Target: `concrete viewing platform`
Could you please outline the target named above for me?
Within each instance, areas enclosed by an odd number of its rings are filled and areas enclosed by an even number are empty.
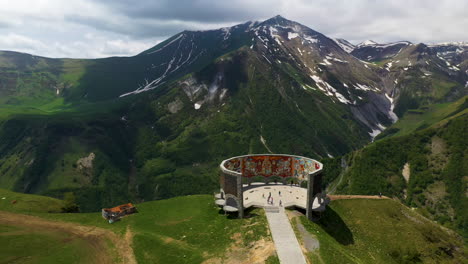
[[[257,207],[264,208],[280,263],[285,264],[303,264],[307,263],[294,232],[285,212],[285,208],[292,207],[305,209],[307,220],[318,221],[330,200],[322,189],[322,174],[323,164],[315,160],[300,156],[284,154],[249,154],[223,160],[220,165],[220,192],[215,195],[215,202],[224,212],[237,213],[239,218],[244,218],[244,209],[251,207]],[[307,188],[300,188],[301,185],[307,185]],[[297,182],[299,185],[292,185]]]
[[[239,218],[244,218],[244,209],[254,206],[263,207],[276,204],[280,206],[301,208],[305,209],[307,218],[312,221],[318,220],[325,209],[329,201],[322,189],[322,176],[323,164],[315,160],[305,157],[295,155],[283,154],[249,154],[247,155],[232,157],[221,162],[220,167],[220,192],[216,196],[216,204],[221,207],[226,212],[236,212]],[[297,183],[298,185],[291,185],[287,183]],[[306,189],[300,187],[307,185]]]
[[[255,183],[243,186],[243,197],[244,199],[243,204],[244,208],[255,207],[259,207],[280,206],[280,200],[282,207],[292,207],[294,206],[299,208],[306,209],[307,203],[307,189],[295,185]],[[312,209],[316,211],[321,211],[325,210],[325,203],[316,198],[313,203]],[[271,194],[272,203],[268,203],[268,198]]]

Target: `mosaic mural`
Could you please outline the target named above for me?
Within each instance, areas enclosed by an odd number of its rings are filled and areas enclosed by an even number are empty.
[[[310,174],[308,173],[315,170],[315,164],[317,164],[313,161],[302,158],[297,157],[293,159],[295,159],[294,166],[294,177],[296,177],[303,180],[307,179],[307,175]]]
[[[305,180],[310,172],[314,171],[320,168],[319,164],[311,160],[300,157],[284,156],[276,156],[262,155],[260,156],[250,156],[238,158],[234,158],[226,161],[224,164],[225,168],[232,171],[241,172],[243,177],[251,177],[258,176],[269,177],[273,176],[286,177],[294,177]]]
[[[224,164],[225,168],[229,170],[237,172],[241,172],[241,158],[232,158],[234,159],[227,160]]]
[[[268,177],[272,176],[287,177],[291,177],[292,173],[292,157],[282,156],[252,156],[244,158],[244,166],[241,174],[245,177],[261,176]]]

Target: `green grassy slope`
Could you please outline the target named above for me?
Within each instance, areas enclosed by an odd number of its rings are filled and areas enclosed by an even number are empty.
[[[450,72],[444,69],[440,66],[447,64],[424,44],[408,45],[400,51],[392,60],[393,65],[392,69],[392,73],[398,80],[397,89],[398,87],[399,98],[396,103],[394,112],[401,118],[408,110],[421,108],[432,104],[450,102],[467,95],[467,91],[465,87],[466,77],[463,71]]]
[[[27,225],[11,223],[4,223],[5,218],[0,221],[0,255],[1,263],[94,263],[93,255],[94,249],[88,240],[82,237],[78,237],[58,229],[48,228],[36,228],[32,225]],[[0,210],[16,213],[34,215],[39,215],[49,213],[56,213],[61,211],[64,204],[61,200],[43,196],[17,193],[0,188]]]
[[[80,83],[80,79],[84,76],[87,67],[89,67],[93,64],[93,60],[63,59],[52,59],[16,52],[0,51],[0,119],[4,118],[7,114],[27,112],[44,113],[50,113],[64,111],[71,107],[72,103],[69,99],[75,91]]]
[[[38,230],[26,228],[4,225],[0,225],[0,244],[2,248],[0,251],[0,258],[3,263],[91,263],[95,263],[89,253],[90,247],[87,240],[74,238],[66,233],[58,231],[44,230]]]
[[[381,192],[385,195],[398,198],[411,207],[416,207],[425,215],[449,227],[456,229],[466,238],[468,237],[468,216],[467,212],[468,200],[465,193],[468,183],[467,179],[468,149],[466,138],[468,129],[468,116],[467,113],[442,121],[429,128],[404,136],[387,138],[376,142],[360,150],[343,157],[349,167],[343,172],[340,159],[330,160],[325,163],[329,166],[326,173],[327,182],[333,181],[340,183],[337,188],[337,193],[354,194],[377,194]],[[404,180],[403,171],[406,164],[409,175],[409,181]]]
[[[425,106],[418,109],[410,110],[403,115],[404,116],[381,134],[377,136],[376,140],[389,136],[398,136],[407,135],[411,133],[431,126],[445,119],[467,113],[468,109],[468,97],[466,96],[456,101],[450,103],[436,104]]]
[[[466,260],[467,252],[460,237],[452,231],[439,226],[393,200],[377,200],[354,199],[350,200],[341,200],[333,201],[318,223],[308,221],[304,216],[299,217],[301,222],[309,232],[320,241],[320,249],[308,253],[308,257],[312,263],[456,263],[462,263]]]
[[[108,224],[99,213],[48,213],[45,208],[37,210],[39,208],[58,205],[61,201],[45,197],[14,193],[2,190],[1,195],[7,197],[6,201],[9,205],[2,204],[1,209],[12,212],[29,214],[53,221],[67,222],[107,229],[123,237],[128,236],[129,229],[132,235],[132,246],[138,263],[200,263],[207,260],[218,262],[222,260],[243,262],[254,244],[259,241],[271,241],[265,216],[263,210],[257,209],[249,211],[250,218],[240,219],[225,216],[213,203],[213,197],[205,195],[187,196],[138,204],[138,213],[128,216],[113,224]],[[301,217],[301,222],[311,234],[317,237],[320,243],[320,251],[309,252],[308,257],[316,263],[462,263],[466,249],[461,238],[457,234],[430,221],[393,200],[377,200],[354,199],[333,201],[318,223],[309,222],[305,217]],[[13,259],[13,257],[32,256],[33,263],[65,263],[74,253],[86,257],[80,250],[87,247],[79,241],[63,244],[66,234],[57,234],[53,232],[27,229],[10,225],[0,225],[0,246],[6,250],[1,253],[3,259]],[[6,237],[15,239],[24,249],[20,252],[11,247],[11,240]],[[278,263],[276,256],[262,256],[270,263]],[[90,261],[85,258],[76,258],[73,263],[84,263]],[[13,198],[17,200],[16,205],[9,202]],[[39,239],[43,239],[44,243],[38,243]],[[44,251],[50,252],[46,257]]]
[[[250,244],[262,238],[268,239],[267,223],[263,211],[255,210],[250,213],[255,217],[247,219],[231,219],[220,212],[214,204],[211,196],[201,195],[203,196],[187,196],[158,201],[144,203],[137,205],[139,213],[125,218],[115,224],[109,225],[98,213],[72,214],[48,214],[42,216],[50,219],[75,222],[86,225],[92,225],[110,229],[115,232],[123,234],[129,226],[134,234],[133,245],[137,261],[144,263],[199,263],[206,259],[223,257],[227,250],[234,241],[232,237],[235,233],[240,233],[242,240],[241,246],[248,248]]]
[[[242,250],[237,252],[239,261],[242,261],[253,243],[263,239],[267,241],[271,241],[265,216],[262,210],[257,209],[249,211],[250,218],[244,219],[232,218],[221,213],[218,208],[214,205],[212,196],[203,195],[179,197],[171,199],[137,204],[138,213],[124,218],[120,221],[110,225],[102,217],[100,213],[47,213],[44,207],[56,206],[61,201],[46,197],[22,194],[1,190],[0,194],[9,198],[5,201],[8,206],[2,206],[0,210],[33,215],[53,221],[73,222],[81,225],[101,227],[112,231],[123,236],[130,229],[134,237],[132,244],[136,258],[139,263],[200,263],[205,260],[232,257],[226,255],[233,244]],[[56,252],[53,247],[55,243],[39,245],[30,248],[26,247],[23,253],[40,257],[40,255],[36,250],[50,250],[57,257]],[[16,254],[16,251],[7,251],[2,253],[6,257],[10,257]],[[50,263],[63,263],[59,258],[49,259]],[[0,226],[0,231],[8,231],[10,227]],[[10,204],[10,199],[17,199],[17,204]],[[7,243],[7,240],[3,240],[0,232],[0,243]],[[27,245],[27,241],[23,240],[22,245]],[[52,238],[56,234],[46,234]],[[36,234],[31,231],[31,236]]]
[[[64,192],[76,191],[79,203],[84,211],[96,210],[101,206],[106,206],[126,200],[127,187],[125,183],[129,166],[128,157],[130,141],[126,142],[127,132],[124,124],[118,119],[118,115],[114,113],[96,113],[92,115],[81,115],[77,113],[64,113],[51,116],[26,115],[16,116],[0,124],[0,170],[2,174],[0,181],[2,187],[18,191],[30,193],[47,193],[52,196],[61,197]],[[91,168],[80,168],[77,164],[79,159],[89,156],[93,152],[96,157]],[[102,188],[106,185],[111,187],[107,192]],[[114,194],[121,193],[118,197]]]
[[[57,199],[49,197],[38,195],[18,193],[4,189],[0,189],[0,210],[5,211],[16,213],[30,214],[45,213],[60,212],[64,204],[62,200]]]

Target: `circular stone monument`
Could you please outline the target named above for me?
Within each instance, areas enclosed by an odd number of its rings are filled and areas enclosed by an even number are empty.
[[[320,218],[320,212],[324,211],[329,201],[322,192],[321,188],[323,164],[315,160],[305,157],[283,154],[253,154],[229,158],[222,161],[220,165],[220,193],[216,194],[216,204],[221,207],[227,212],[238,212],[239,219],[244,217],[244,209],[253,206],[260,207],[279,206],[289,207],[293,206],[305,209],[309,220],[316,220]],[[300,188],[302,181],[307,181],[307,188]]]

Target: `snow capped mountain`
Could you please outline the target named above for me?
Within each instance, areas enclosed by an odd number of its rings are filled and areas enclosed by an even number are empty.
[[[303,98],[331,108],[359,124],[367,137],[375,135],[393,122],[408,109],[428,101],[442,100],[466,93],[468,63],[465,43],[447,43],[427,46],[422,44],[416,45],[406,41],[382,44],[370,40],[354,45],[343,39],[332,39],[308,27],[280,16],[276,16],[262,22],[252,21],[230,27],[201,31],[184,31],[133,57],[106,58],[94,61],[80,83],[80,88],[70,93],[71,88],[57,89],[57,96],[73,96],[74,100],[86,100],[94,102],[122,97],[128,98],[133,95],[150,96],[172,89],[180,90],[191,110],[201,112],[227,103],[235,96],[239,86],[254,87],[254,82],[268,83],[271,90],[280,94],[282,102],[293,106],[301,115],[307,113],[307,103]],[[171,102],[170,113],[177,113],[184,103],[174,98]],[[433,91],[442,85],[452,87],[440,95]],[[428,91],[438,96],[426,96]]]
[[[256,58],[276,75],[280,72],[296,71],[296,76],[304,76],[294,81],[308,93],[319,93],[328,98],[330,103],[344,105],[349,108],[355,118],[370,130],[373,137],[386,126],[397,120],[397,116],[393,111],[399,111],[398,103],[402,93],[402,79],[409,74],[408,68],[426,62],[415,57],[413,49],[418,50],[422,48],[407,41],[380,44],[371,40],[365,41],[355,46],[344,39],[332,39],[303,25],[280,16],[276,16],[262,22],[249,22],[231,27],[204,31],[184,31],[135,57],[146,60],[147,69],[144,77],[136,88],[119,95],[126,96],[152,90],[170,83],[186,74],[199,70],[207,63],[223,55],[246,47],[250,56]],[[183,89],[197,92],[191,92],[190,99],[198,111],[215,98],[227,99],[231,93],[226,87],[222,87],[223,80],[217,80],[217,89],[211,89],[214,83],[201,83],[195,78],[184,82],[190,84]],[[433,58],[441,65],[453,59],[443,57],[461,51],[460,47],[454,49],[450,46],[438,46],[440,55]],[[227,79],[229,74],[224,72],[216,72],[216,78]],[[429,78],[430,70],[424,70],[418,76]],[[366,62],[389,60],[383,65],[370,64]],[[429,51],[418,51],[419,57],[434,53]],[[451,65],[444,71],[451,71],[457,66]],[[395,69],[399,69],[400,74],[393,73]],[[462,83],[466,82],[462,77]]]
[[[442,43],[429,43],[428,45],[429,47],[433,47],[450,46],[467,47],[468,47],[468,42],[444,42]]]
[[[204,32],[215,33],[214,37],[221,40],[220,44],[227,45],[234,38],[244,39],[250,57],[258,59],[264,66],[264,71],[272,71],[273,77],[286,72],[289,77],[294,72],[294,81],[291,85],[301,87],[307,94],[323,96],[326,103],[342,105],[350,110],[355,119],[364,125],[373,136],[385,126],[381,124],[389,125],[396,120],[396,115],[392,112],[393,106],[392,99],[385,93],[394,87],[387,87],[377,73],[379,69],[356,58],[349,53],[354,46],[345,40],[338,41],[331,39],[320,33],[296,22],[288,20],[280,16],[277,16],[262,22],[241,24],[231,28]],[[218,80],[219,88],[213,93],[209,88],[211,83],[202,83],[198,80],[193,78],[183,82],[186,91],[198,91],[190,93],[191,99],[196,105],[197,110],[214,98],[227,99],[231,93]],[[185,62],[190,55],[180,57],[174,55],[167,64],[165,71],[155,79],[147,84],[145,88],[128,93],[129,94],[156,88],[153,84],[159,83],[164,78],[168,79],[171,72],[177,70],[178,66],[172,66],[176,62]],[[149,55],[172,46],[177,47],[191,46],[194,40],[182,36],[176,36],[144,53]],[[225,79],[230,75],[225,72],[215,72],[213,76],[220,76]],[[283,88],[278,87],[287,101],[291,100]],[[182,42],[187,39],[189,44]]]
[[[343,50],[349,53],[350,53],[357,47],[346,40],[345,39],[337,38],[338,39],[333,39]]]
[[[462,63],[468,59],[468,42],[448,42],[444,43],[431,44],[427,45],[430,49],[436,51],[437,55],[457,67],[463,67]]]
[[[367,40],[357,45],[355,49],[350,53],[354,56],[362,60],[367,61],[373,61],[380,60],[395,56],[397,54],[405,47],[406,47],[412,44],[407,41],[402,41],[390,43],[382,44],[377,43],[371,40]]]
[[[357,47],[369,46],[373,46],[378,45],[378,43],[372,40],[366,40],[362,42],[357,45]]]
[[[384,48],[396,45],[409,45],[412,43],[408,41],[401,41],[388,43],[380,44],[372,40],[367,40],[357,45],[356,47],[365,47],[369,46],[379,48]]]

